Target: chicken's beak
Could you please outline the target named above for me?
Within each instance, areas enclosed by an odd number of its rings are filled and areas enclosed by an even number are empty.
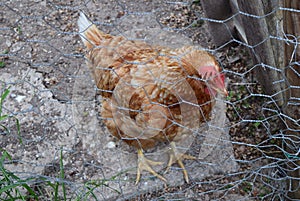
[[[221,95],[225,96],[226,97],[228,96],[228,92],[225,86],[225,78],[224,74],[220,74],[218,75],[213,79],[211,85],[212,83],[212,88],[218,93]]]
[[[217,92],[222,95],[226,97],[228,96],[228,91],[224,88],[222,89],[217,89]]]
[[[211,88],[212,86],[212,90],[215,97],[218,93],[219,94],[222,96],[227,97],[228,96],[228,92],[225,88],[212,85]]]

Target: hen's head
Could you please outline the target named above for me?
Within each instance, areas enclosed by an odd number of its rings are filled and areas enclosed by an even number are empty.
[[[207,83],[208,87],[208,92],[212,94],[214,96],[216,96],[217,93],[227,96],[228,94],[228,93],[225,86],[225,75],[222,73],[220,73],[220,68],[216,63],[212,65],[207,65],[199,66],[198,68],[198,72],[201,76]]]
[[[187,47],[182,49],[185,54],[181,59],[183,66],[187,72],[191,75],[195,74],[193,73],[198,73],[202,79],[206,82],[207,86],[207,90],[206,92],[215,97],[217,93],[219,93],[226,96],[229,94],[228,93],[225,86],[225,77],[223,73],[221,73],[221,70],[218,63],[213,55],[205,51],[199,50],[191,47]]]

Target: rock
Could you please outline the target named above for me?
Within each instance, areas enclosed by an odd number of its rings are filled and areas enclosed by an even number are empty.
[[[108,142],[106,146],[108,149],[112,149],[116,147],[116,143],[112,141]]]
[[[21,102],[23,102],[21,101],[27,97],[25,96],[19,95],[18,94],[15,98],[16,101],[20,103]]]

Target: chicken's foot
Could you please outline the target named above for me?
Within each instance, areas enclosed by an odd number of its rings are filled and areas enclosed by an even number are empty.
[[[189,183],[189,179],[187,171],[182,161],[185,159],[196,160],[197,158],[193,156],[186,154],[180,153],[176,147],[175,142],[171,142],[170,144],[171,148],[171,153],[168,155],[170,156],[166,171],[165,172],[165,173],[169,170],[173,163],[178,163],[179,167],[182,168],[182,169],[184,176],[186,182]]]
[[[137,185],[140,179],[141,172],[144,170],[149,172],[158,178],[165,182],[166,182],[166,179],[157,173],[152,169],[151,165],[162,165],[163,163],[164,162],[159,162],[150,160],[145,157],[143,153],[142,149],[138,149],[138,163],[137,174],[136,183]]]

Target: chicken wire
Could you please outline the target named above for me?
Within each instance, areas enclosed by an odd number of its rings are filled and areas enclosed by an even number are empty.
[[[23,179],[39,194],[41,200],[52,200],[56,192],[49,184],[60,184],[57,198],[71,200],[234,200],[286,200],[289,189],[288,183],[299,178],[290,176],[288,172],[299,168],[296,163],[299,159],[297,150],[300,136],[285,135],[291,128],[282,127],[288,117],[283,113],[275,97],[265,93],[256,79],[255,70],[261,68],[280,72],[282,83],[287,81],[283,71],[276,67],[265,64],[254,65],[247,50],[255,48],[233,37],[227,41],[228,46],[214,47],[206,24],[214,20],[205,17],[198,1],[131,1],[127,0],[75,1],[8,1],[0,3],[0,71],[1,95],[9,88],[10,94],[3,100],[2,115],[9,115],[1,123],[0,143],[3,157],[6,150],[11,156],[11,160],[7,159],[3,161],[4,167],[21,179],[13,179],[10,183],[4,182],[5,174],[0,172],[2,190],[6,185],[21,183]],[[194,161],[183,161],[191,179],[190,185],[185,183],[180,168],[174,164],[169,172],[163,175],[169,180],[166,187],[163,182],[143,171],[141,183],[135,186],[136,150],[117,140],[109,134],[99,114],[102,98],[98,93],[85,63],[84,48],[78,34],[77,21],[81,10],[102,30],[113,35],[121,35],[129,39],[143,40],[152,45],[158,44],[171,47],[179,47],[193,44],[213,53],[217,58],[226,74],[229,94],[227,98],[218,97],[212,116],[212,120],[202,125],[198,133],[194,133],[192,142],[182,146],[190,154],[199,157]],[[286,11],[299,13],[299,10],[277,6],[271,13]],[[237,15],[245,15],[255,18],[265,18],[268,16],[256,16],[239,11]],[[285,42],[285,38],[273,35],[269,38]],[[293,143],[293,147],[284,147],[285,142]],[[26,194],[25,188],[20,188],[21,193]],[[63,184],[66,189],[66,197],[64,198]],[[2,191],[0,199],[6,199]],[[20,125],[20,133],[17,124],[18,120]],[[279,27],[280,35],[284,31]],[[276,93],[285,93],[286,89]],[[159,173],[163,174],[163,169],[159,169]],[[294,62],[299,66],[299,61]]]

